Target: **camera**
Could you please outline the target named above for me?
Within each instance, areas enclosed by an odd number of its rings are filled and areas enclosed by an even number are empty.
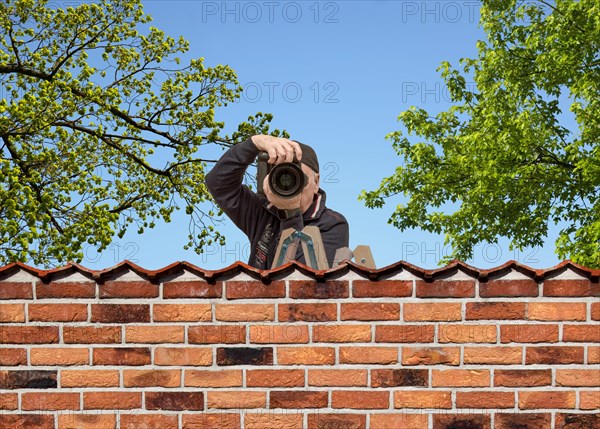
[[[294,157],[294,161],[290,163],[284,163],[273,165],[268,163],[269,155],[265,152],[260,152],[258,156],[257,169],[257,186],[259,195],[265,195],[263,187],[264,178],[269,174],[269,185],[272,192],[282,198],[291,198],[301,193],[308,182],[308,178],[302,170],[300,162]]]

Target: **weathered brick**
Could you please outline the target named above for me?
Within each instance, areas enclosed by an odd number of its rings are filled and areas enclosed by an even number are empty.
[[[559,346],[542,346],[538,347],[527,347],[525,364],[544,364],[548,365],[565,364],[583,364],[584,354],[584,347]]]
[[[305,383],[304,370],[294,369],[270,369],[266,370],[246,370],[246,387],[303,387]]]
[[[146,304],[92,304],[91,307],[92,313],[91,322],[100,323],[146,323],[150,322],[150,306]]]
[[[230,344],[245,343],[246,339],[246,327],[238,324],[234,325],[220,324],[221,325],[191,326],[188,329],[188,342],[191,344]]]
[[[93,348],[93,365],[110,365],[127,366],[146,365],[151,363],[151,353],[149,348],[141,347],[125,347],[121,348]]]
[[[41,366],[58,365],[62,366],[75,365],[87,365],[90,361],[88,348],[32,348],[30,352],[30,361],[31,365]]]
[[[119,326],[104,327],[84,326],[65,326],[63,329],[63,339],[64,343],[73,344],[100,344],[121,343],[121,327]]]
[[[574,391],[518,391],[519,405],[519,409],[556,409],[575,408],[576,394]]]
[[[591,319],[594,320],[600,320],[600,302],[593,302],[595,303],[591,303]]]
[[[363,342],[367,342],[371,341],[371,326],[366,324],[360,325],[349,325],[343,324],[331,325],[315,325],[313,328],[313,342],[327,342],[340,343]]]
[[[511,387],[527,387],[550,386],[552,382],[552,373],[551,369],[514,370],[510,370],[496,369],[494,372],[494,386]]]
[[[244,347],[217,347],[217,365],[221,366],[240,365],[273,365],[273,349],[269,347],[256,348]]]
[[[403,303],[403,321],[457,321],[462,319],[461,310],[461,303],[447,303],[432,302],[428,303]]]
[[[23,392],[21,398],[21,409],[25,411],[43,411],[70,410],[80,410],[80,393],[60,392],[54,392],[50,393],[44,392]]]
[[[3,410],[17,410],[18,408],[18,394],[16,393],[4,393],[0,394],[0,412]]]
[[[388,409],[390,404],[389,391],[357,390],[344,391],[342,390],[334,390],[332,393],[332,408],[366,409]]]
[[[109,391],[105,392],[83,392],[83,399],[84,409],[89,410],[110,410],[133,409],[137,409],[141,408],[142,400],[142,392],[120,392]]]
[[[262,408],[266,406],[266,393],[259,391],[209,391],[208,394],[207,404],[208,408],[223,409],[239,409]],[[275,407],[271,401],[271,408]]]
[[[600,390],[596,389],[597,390],[583,391],[579,391],[579,408],[582,410],[593,410],[600,409]]]
[[[8,326],[0,325],[0,344],[42,344],[59,343],[59,328],[55,326]]]
[[[562,340],[565,342],[579,342],[600,343],[600,324],[595,324],[591,325],[563,325],[563,336]]]
[[[166,392],[153,392],[147,391],[144,393],[146,409],[151,410],[169,410],[173,411],[194,410],[204,410],[204,394],[201,392],[174,392],[170,391]]]
[[[502,343],[509,343],[511,342],[522,343],[557,342],[558,340],[559,332],[558,325],[552,324],[513,324],[509,325],[500,325],[500,335]]]
[[[478,415],[474,414],[433,414],[433,429],[465,428],[472,429],[470,428],[485,429],[491,429],[490,414],[482,414]]]
[[[443,409],[448,409],[452,408],[452,391],[428,390],[395,390],[393,399],[395,408],[401,408],[422,409],[426,408]]]
[[[159,288],[157,284],[153,284],[148,281],[107,281],[104,283],[99,285],[99,290],[100,298],[155,298],[159,296]]]
[[[211,304],[154,304],[153,309],[153,322],[204,322],[212,320],[212,313]]]
[[[119,387],[120,381],[119,370],[95,370],[85,369],[83,370],[62,370],[60,379],[61,381],[61,388],[95,387]]]
[[[551,429],[551,413],[523,413],[507,412],[505,413],[495,413],[494,418],[494,429],[513,429],[517,428],[522,429]]]
[[[178,415],[144,414],[120,414],[120,429],[152,429],[156,428],[165,429],[178,429]]]
[[[27,353],[26,349],[14,348],[0,348],[0,366],[14,366],[25,365],[27,362]]]
[[[444,370],[432,370],[432,387],[490,387],[490,371],[486,369],[478,370],[450,369]]]
[[[29,429],[33,428],[38,429],[54,429],[54,416],[49,414],[8,414],[0,413],[0,427],[15,429]]]
[[[282,365],[333,365],[335,362],[335,349],[330,347],[277,347],[277,364]]]
[[[556,413],[555,416],[555,424],[557,429],[600,429],[600,413],[596,413],[592,414],[588,413],[584,414]]]
[[[207,347],[157,347],[154,352],[154,365],[179,366],[208,366],[212,364],[212,349]]]
[[[436,280],[429,282],[418,280],[416,282],[416,296],[422,298],[466,298],[475,296],[475,280]]]
[[[354,369],[350,370],[342,369],[310,369],[308,372],[308,385],[313,386],[329,386],[333,387],[366,386],[368,371],[365,369]]]
[[[123,381],[124,387],[179,387],[181,384],[181,370],[177,369],[167,370],[157,370],[149,369],[139,370],[125,369],[123,372]]]
[[[496,346],[492,347],[464,347],[463,363],[468,364],[485,364],[489,365],[504,364],[519,364],[522,362],[523,354],[522,347],[507,347]]]
[[[273,428],[282,429],[303,429],[303,414],[299,413],[288,414],[262,413],[244,413],[244,427],[247,429],[269,429]]]
[[[125,332],[125,339],[127,343],[147,343],[151,344],[166,343],[182,343],[184,340],[184,326],[162,326],[127,326]]]
[[[183,429],[241,429],[240,413],[227,413],[220,411],[218,412],[194,414],[183,414],[182,418],[183,422]]]
[[[528,319],[532,320],[555,321],[582,321],[586,320],[586,303],[566,303],[544,302],[528,302]]]
[[[371,387],[377,387],[423,386],[428,386],[429,371],[426,369],[371,369]]]
[[[514,408],[515,402],[515,392],[484,391],[478,390],[479,391],[465,392],[458,391],[456,394],[456,408],[475,408],[479,409],[484,408],[494,408],[498,409],[503,408]]]
[[[52,298],[96,298],[96,282],[52,282],[48,283],[36,282],[35,286],[36,296],[37,299]]]
[[[308,429],[366,429],[366,414],[361,414],[320,413],[316,414],[308,414]]]
[[[270,408],[302,409],[300,408],[323,408],[327,407],[328,401],[328,395],[327,391],[299,391],[295,390],[283,391],[276,391],[270,390]]]
[[[479,294],[481,298],[498,297],[535,297],[539,295],[539,287],[536,281],[530,279],[514,280],[505,280],[499,279],[497,280],[491,280],[484,282],[480,282],[479,289]]]
[[[278,304],[278,317],[280,322],[292,322],[296,321],[313,322],[333,321],[337,320],[337,304],[331,303],[311,303],[309,304]]]
[[[250,327],[250,343],[267,344],[306,344],[309,340],[308,325],[287,324],[289,325],[255,325]]]
[[[0,281],[0,300],[17,299],[33,299],[33,288],[31,282],[8,282]]]
[[[589,345],[587,348],[587,354],[588,352],[587,359],[587,363],[590,364],[600,364],[600,346],[593,346]]]
[[[440,324],[438,327],[438,341],[441,343],[495,343],[497,340],[496,329],[496,325],[464,324]]]
[[[591,283],[589,279],[571,279],[567,280],[553,279],[545,280],[543,284],[543,296],[554,297],[600,297],[600,283]]]
[[[216,304],[215,309],[215,319],[221,321],[241,322],[248,321],[273,321],[275,316],[275,304]]]
[[[402,347],[402,365],[435,365],[439,364],[452,365],[460,365],[460,347]]]
[[[390,297],[408,297],[412,295],[413,284],[412,280],[381,280],[377,281],[361,280],[354,280],[352,283],[352,296],[355,298]]]
[[[29,316],[29,321],[58,322],[75,322],[86,321],[88,318],[88,308],[87,304],[29,304],[28,310]]]
[[[597,369],[556,369],[556,386],[582,387],[600,387],[600,371]]]
[[[399,320],[400,312],[400,303],[378,303],[343,303],[341,306],[341,320],[377,321],[380,320]]]
[[[25,304],[0,304],[0,323],[14,323],[25,322]]]
[[[57,388],[57,371],[35,370],[10,370],[6,371],[0,371],[0,389],[40,389]]]
[[[340,347],[339,352],[339,364],[396,364],[398,361],[398,347]]]
[[[281,298],[285,297],[285,281],[274,281],[269,284],[264,284],[254,280],[252,281],[228,281],[225,283],[226,297],[228,299],[241,299],[264,298]]]
[[[433,324],[429,325],[412,325],[403,324],[399,325],[376,325],[375,330],[375,342],[400,343],[428,343],[433,342],[435,333],[435,327]]]
[[[241,387],[243,382],[243,377],[242,370],[221,370],[217,371],[209,370],[185,370],[184,381],[184,385],[187,387]]]
[[[116,416],[115,414],[77,414],[70,413],[66,414],[58,414],[58,429],[114,429],[117,427]]]
[[[516,320],[525,318],[525,303],[511,302],[470,302],[466,304],[466,320]]]
[[[165,282],[163,286],[163,296],[165,299],[178,298],[191,298],[204,299],[219,298],[222,296],[223,282],[218,282],[211,284],[204,281],[174,281],[170,282]]]
[[[290,298],[297,299],[324,299],[345,298],[349,297],[349,288],[348,281],[331,280],[323,282],[319,282],[312,280],[294,280],[289,282]]]
[[[413,429],[428,429],[428,415],[423,413],[401,413],[387,414],[378,413],[370,415],[370,429],[388,429],[392,428]]]

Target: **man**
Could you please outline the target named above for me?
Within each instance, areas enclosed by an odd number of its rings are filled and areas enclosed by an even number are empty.
[[[319,186],[319,166],[316,154],[311,147],[292,140],[265,135],[256,135],[234,146],[225,153],[206,177],[206,185],[216,202],[227,215],[249,238],[251,245],[249,265],[261,269],[271,269],[282,230],[290,228],[301,231],[304,226],[313,225],[319,227],[329,267],[333,265],[334,256],[338,248],[349,246],[349,230],[347,220],[341,215],[325,206],[326,194]],[[301,168],[308,178],[307,183],[301,194],[291,198],[282,198],[272,193],[266,177],[263,186],[265,196],[257,194],[241,183],[247,168],[255,159],[260,152],[266,152],[269,156],[268,164],[290,163],[296,158],[301,164]],[[306,264],[301,245],[295,257],[299,261]]]

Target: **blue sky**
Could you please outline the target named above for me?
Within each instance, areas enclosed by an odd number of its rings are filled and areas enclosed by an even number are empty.
[[[205,57],[205,65],[227,64],[235,70],[244,91],[239,101],[217,112],[217,117],[232,128],[258,111],[274,114],[273,127],[287,130],[293,138],[313,146],[319,155],[321,167],[321,186],[327,193],[328,206],[346,216],[350,225],[350,246],[370,245],[378,268],[402,260],[424,267],[437,267],[441,257],[449,252],[442,237],[417,230],[401,231],[387,224],[387,219],[403,198],[391,199],[383,209],[370,210],[357,198],[362,189],[374,190],[383,178],[391,174],[400,161],[385,135],[400,128],[397,115],[414,104],[435,113],[448,108],[448,94],[436,69],[444,59],[457,66],[459,58],[476,56],[475,42],[485,36],[478,26],[479,2],[443,0],[415,1],[203,1],[143,0],[145,9],[154,19],[153,25],[173,36],[183,35],[190,43],[189,57]],[[184,259],[206,269],[220,269],[239,260],[248,261],[249,245],[245,236],[227,219],[218,228],[228,237],[226,246],[210,246],[202,256],[183,249],[187,234],[187,219],[176,215],[170,224],[161,223],[141,236],[133,232],[115,240],[102,254],[87,246],[82,264],[91,268],[106,268],[126,258],[151,270]],[[474,259],[466,262],[482,268],[500,265],[510,259],[535,267],[549,267],[559,262],[553,252],[554,234],[543,248],[510,251],[506,239],[497,244],[483,244],[476,247]]]

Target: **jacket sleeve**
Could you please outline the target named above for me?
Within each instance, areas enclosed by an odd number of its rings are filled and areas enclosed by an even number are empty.
[[[259,152],[250,138],[245,141],[235,145],[222,155],[211,171],[205,176],[205,183],[209,191],[218,205],[223,211],[252,241],[257,233],[257,226],[262,215],[265,199],[249,189],[243,182],[244,175],[248,167],[255,159]]]

